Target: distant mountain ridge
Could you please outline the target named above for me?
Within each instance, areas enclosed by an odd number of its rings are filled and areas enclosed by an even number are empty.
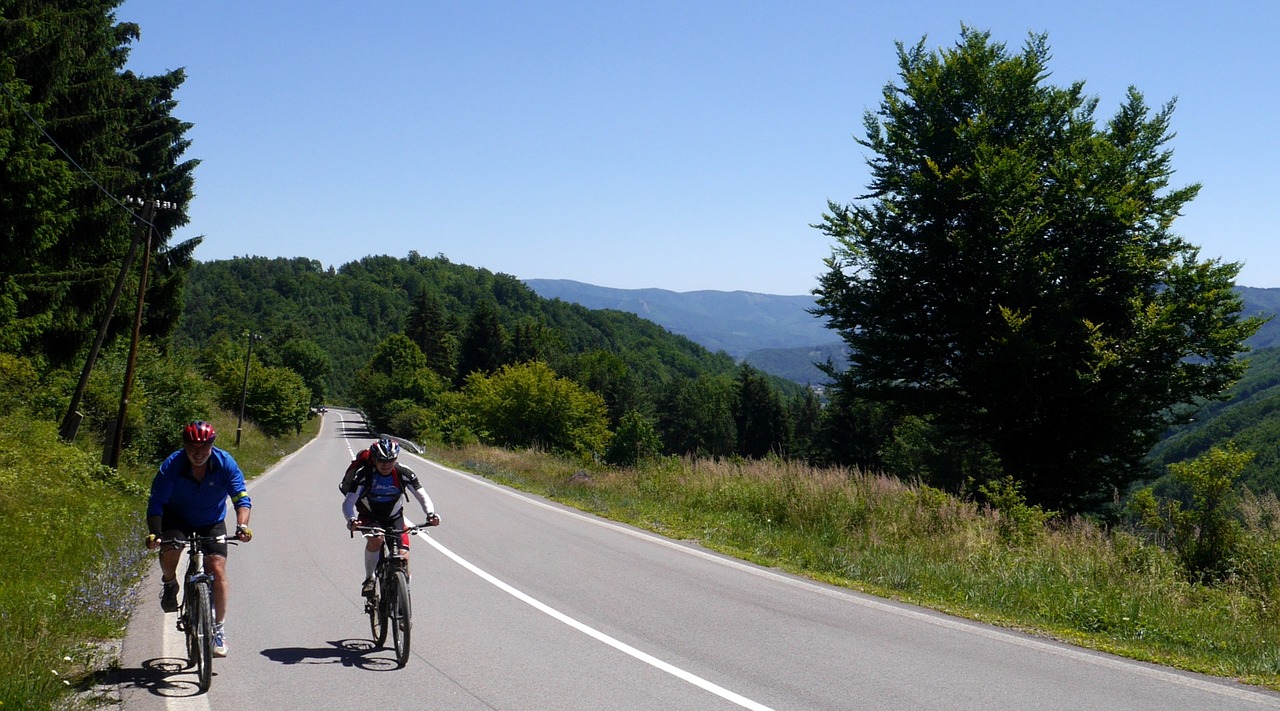
[[[740,361],[756,350],[815,346],[839,342],[839,336],[825,328],[824,321],[807,311],[815,306],[814,296],[783,296],[741,291],[726,292],[713,290],[677,292],[660,289],[617,289],[568,280],[544,279],[528,279],[523,282],[541,297],[579,304],[592,309],[610,309],[632,313],[654,322],[672,332],[687,337],[712,351],[723,351]]]
[[[612,309],[636,314],[713,351],[722,351],[765,372],[802,383],[822,383],[828,379],[813,363],[831,360],[843,368],[845,348],[838,334],[824,327],[825,321],[808,312],[817,305],[814,296],[783,296],[741,291],[706,291],[678,292],[661,289],[613,289],[570,280],[548,279],[528,279],[523,282],[541,297],[561,300],[594,309]],[[1245,344],[1256,350],[1280,345],[1280,288],[1241,287],[1237,287],[1244,304],[1243,315],[1271,317]]]

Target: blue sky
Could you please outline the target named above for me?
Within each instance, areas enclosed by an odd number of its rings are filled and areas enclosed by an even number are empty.
[[[370,255],[444,254],[452,261],[527,278],[564,278],[610,287],[804,294],[813,288],[832,244],[814,227],[831,201],[851,203],[867,186],[866,152],[852,140],[896,73],[894,41],[953,46],[964,22],[1019,50],[1030,31],[1049,33],[1053,84],[1083,80],[1108,119],[1132,84],[1156,107],[1175,97],[1174,185],[1204,184],[1174,228],[1211,258],[1244,263],[1238,284],[1280,288],[1280,139],[1275,134],[1280,108],[1280,63],[1273,43],[1280,30],[1280,3],[1122,0],[1032,3],[1025,0],[853,2],[729,0],[534,2],[263,0],[125,0],[116,17],[142,26],[128,67],[144,75],[186,68],[175,116],[194,124],[188,157],[200,159],[190,224],[176,237],[205,236],[196,258],[206,261],[246,255],[308,257],[334,267]]]

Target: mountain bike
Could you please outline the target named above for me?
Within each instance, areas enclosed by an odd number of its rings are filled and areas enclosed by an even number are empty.
[[[227,536],[205,536],[192,533],[185,538],[163,539],[162,545],[187,549],[188,561],[183,584],[183,597],[177,621],[177,629],[185,634],[186,647],[188,655],[188,668],[195,667],[197,674],[199,692],[207,692],[211,685],[214,629],[214,613],[212,601],[213,576],[204,571],[204,554],[201,544],[206,542],[236,544],[235,540]]]
[[[409,526],[398,529],[384,529],[379,527],[359,525],[352,528],[352,535],[358,531],[365,538],[380,536],[382,542],[375,570],[375,588],[372,596],[366,597],[365,611],[369,616],[371,633],[377,645],[383,646],[390,630],[398,669],[404,667],[409,657],[411,633],[411,603],[406,559],[403,554],[406,549],[402,536],[413,533],[423,527]]]

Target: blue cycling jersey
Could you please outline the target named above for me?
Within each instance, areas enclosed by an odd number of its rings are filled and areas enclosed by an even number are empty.
[[[211,526],[224,519],[226,514],[226,501],[228,496],[236,507],[251,507],[242,472],[232,456],[223,450],[213,447],[203,481],[197,482],[191,471],[191,465],[184,450],[179,450],[168,457],[161,465],[152,483],[146,516],[163,516],[167,510],[197,527]]]

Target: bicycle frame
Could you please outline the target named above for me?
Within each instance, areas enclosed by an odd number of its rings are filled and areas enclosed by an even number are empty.
[[[375,570],[376,587],[373,598],[367,601],[365,611],[370,617],[370,624],[375,643],[380,646],[385,642],[389,628],[392,634],[397,666],[402,667],[407,663],[410,645],[411,607],[407,577],[407,559],[401,552],[408,552],[401,536],[417,531],[421,527],[409,526],[399,529],[385,529],[369,526],[357,526],[351,531],[360,531],[364,537],[381,536],[379,557]]]
[[[228,536],[202,536],[191,532],[186,538],[165,539],[161,543],[166,546],[186,548],[188,561],[184,576],[183,597],[177,621],[177,629],[185,634],[190,666],[196,667],[199,691],[204,692],[211,686],[212,670],[214,621],[213,598],[213,576],[204,569],[204,554],[202,544],[208,542],[235,544]]]

